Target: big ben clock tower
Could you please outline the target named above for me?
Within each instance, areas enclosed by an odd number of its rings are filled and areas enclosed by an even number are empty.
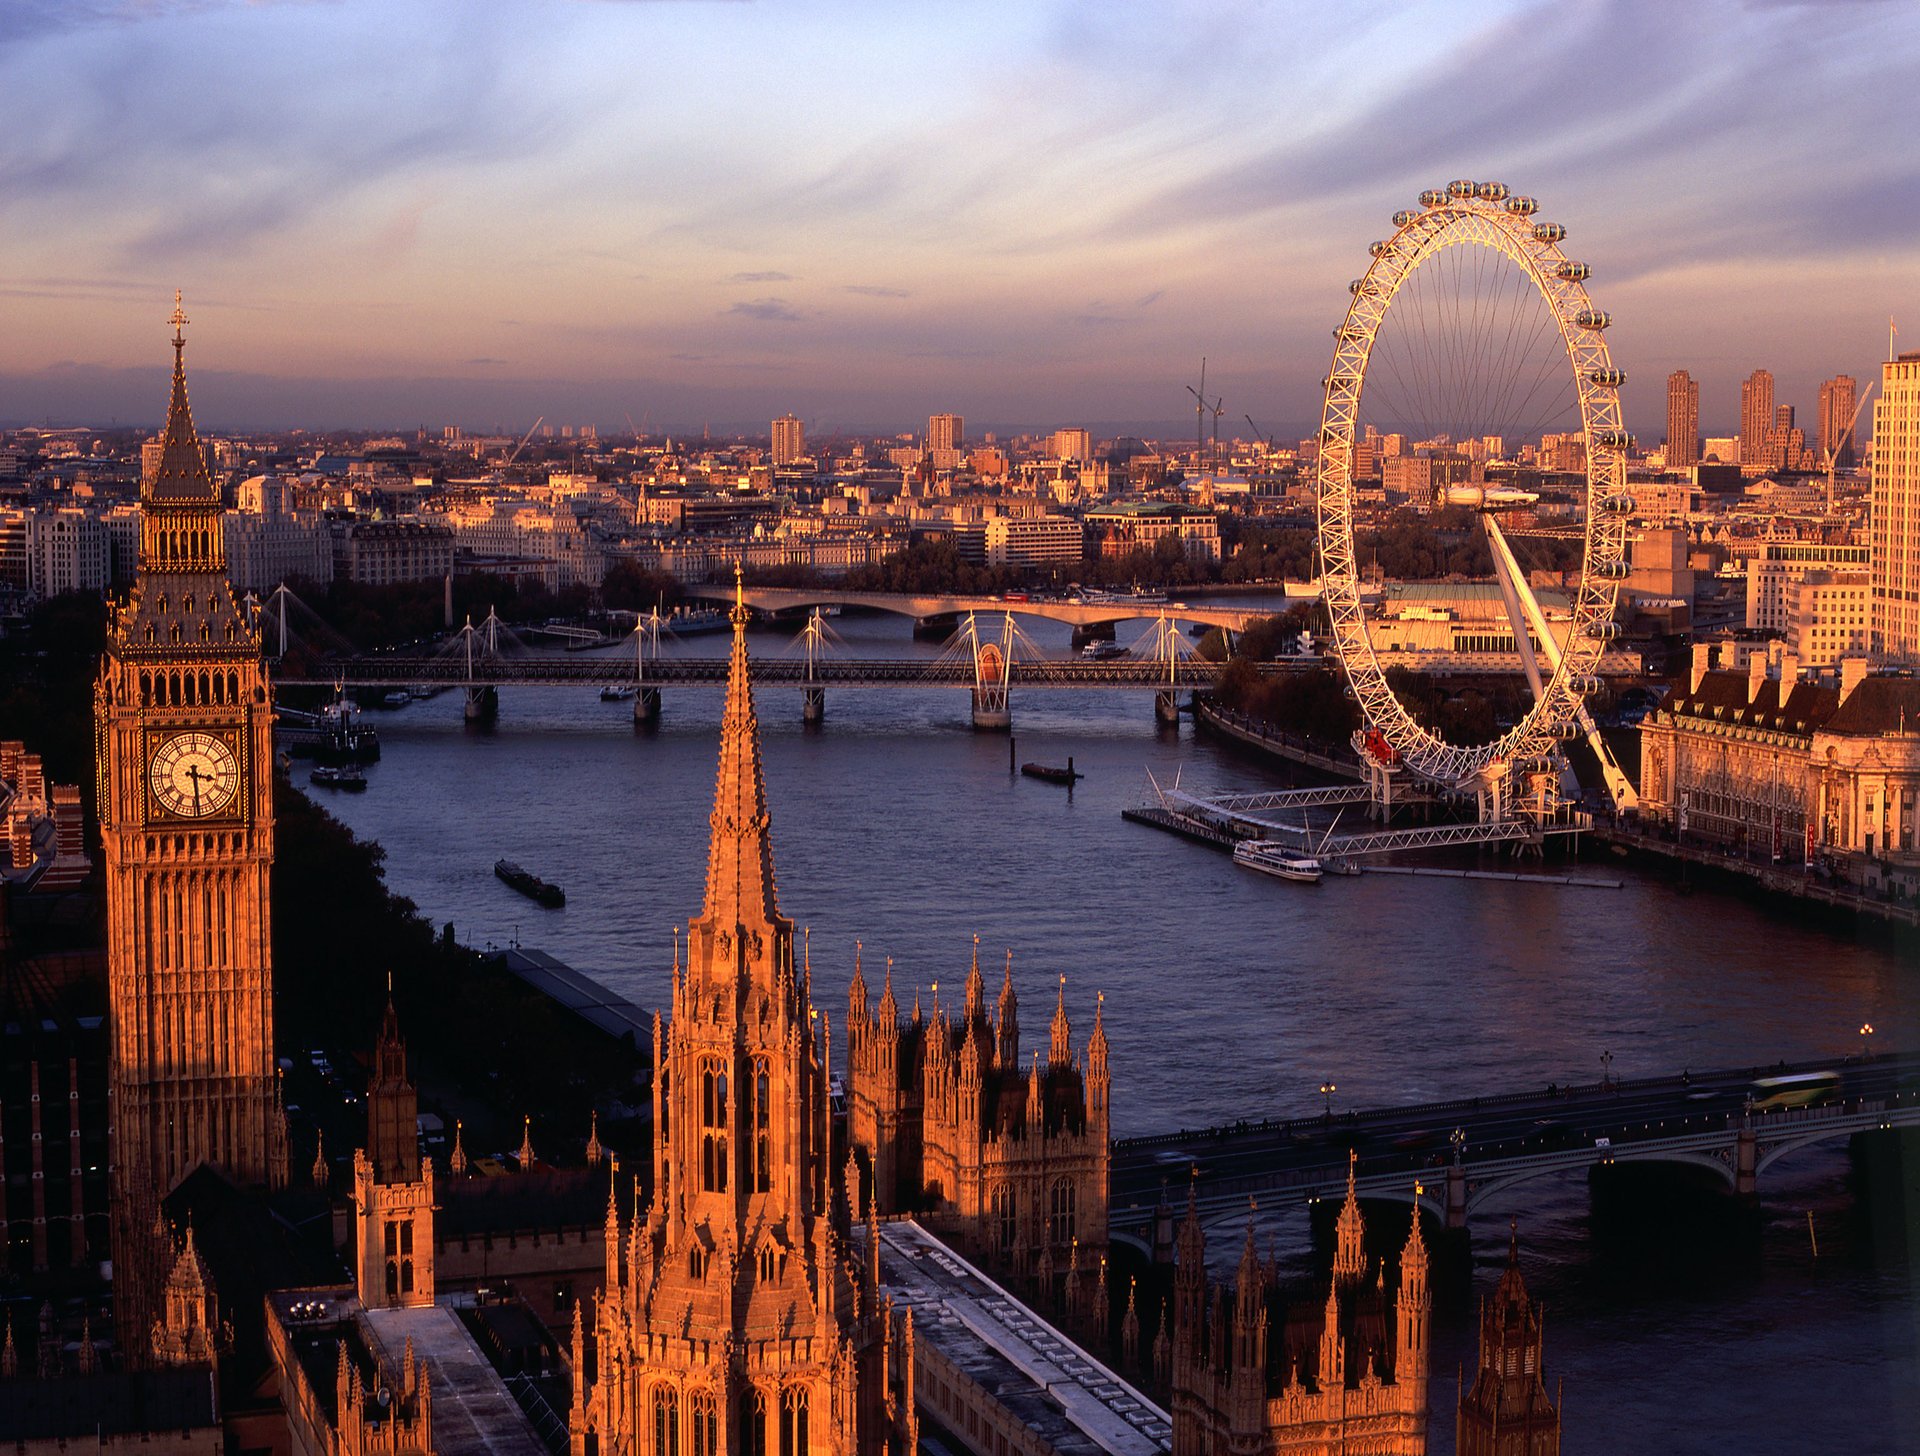
[[[183,365],[185,319],[176,296],[172,393],[159,470],[142,491],[138,573],[125,602],[114,608],[95,696],[99,807],[106,886],[113,1055],[114,1252],[117,1318],[124,1349],[137,1358],[146,1352],[159,1293],[173,1259],[158,1222],[158,1202],[203,1163],[241,1187],[275,1187],[285,1181],[285,1133],[275,1080],[268,890],[273,848],[272,700],[257,632],[241,614],[226,574],[221,501],[191,419]]]

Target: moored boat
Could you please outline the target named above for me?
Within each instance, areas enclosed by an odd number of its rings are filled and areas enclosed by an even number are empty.
[[[610,685],[601,689],[600,698],[603,702],[619,702],[631,700],[636,696],[636,688],[631,685]]]
[[[1316,857],[1290,852],[1271,842],[1259,841],[1245,841],[1236,846],[1234,852],[1235,863],[1273,877],[1304,883],[1317,883],[1325,873],[1324,863]]]
[[[565,894],[559,887],[542,880],[515,863],[502,859],[495,862],[494,871],[497,877],[514,889],[548,908],[559,908],[565,905]]]
[[[1047,782],[1070,786],[1077,780],[1085,776],[1076,772],[1073,765],[1073,759],[1069,757],[1064,768],[1059,766],[1030,762],[1023,764],[1020,770],[1023,776],[1037,779]]]
[[[317,766],[310,772],[310,783],[319,786],[358,792],[367,790],[368,782],[366,776],[356,768],[349,766]]]

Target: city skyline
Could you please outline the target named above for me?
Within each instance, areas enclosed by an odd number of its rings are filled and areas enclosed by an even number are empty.
[[[196,402],[211,429],[569,422],[759,433],[790,409],[812,436],[916,429],[946,410],[983,429],[1154,426],[1175,437],[1200,355],[1229,409],[1286,438],[1315,422],[1330,330],[1391,211],[1454,176],[1494,177],[1537,197],[1595,271],[1594,298],[1611,311],[1630,425],[1656,439],[1672,369],[1700,380],[1702,433],[1731,432],[1741,378],[1764,367],[1808,419],[1823,378],[1870,373],[1920,273],[1912,228],[1917,165],[1890,130],[1834,152],[1825,97],[1894,93],[1920,60],[1920,41],[1891,8],[1697,7],[1682,15],[1623,2],[1566,13],[1530,4],[1391,11],[1363,22],[1296,8],[1171,19],[1058,5],[1015,14],[964,8],[942,16],[687,5],[551,5],[481,13],[347,6],[27,6],[0,27],[11,132],[29,139],[10,164],[0,422],[157,423],[148,328],[178,285],[226,367],[200,370]],[[1436,93],[1433,77],[1478,69],[1513,83]],[[1821,206],[1780,208],[1778,197],[1802,193],[1817,161]]]

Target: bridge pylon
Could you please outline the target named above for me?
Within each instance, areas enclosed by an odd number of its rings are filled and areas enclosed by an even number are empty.
[[[805,651],[807,685],[803,692],[802,716],[804,724],[817,725],[825,720],[825,687],[818,685],[818,660],[826,645],[826,630],[821,610],[816,606],[811,612],[802,635]]]
[[[651,726],[658,723],[662,715],[662,702],[660,688],[649,684],[648,663],[659,659],[660,651],[660,632],[663,621],[657,605],[648,616],[635,619],[635,692],[633,700],[633,719],[636,726]]]
[[[974,673],[974,685],[972,689],[972,724],[976,731],[1011,731],[1009,681],[1015,630],[1012,614],[1006,616],[1001,642],[982,641],[974,615],[969,613],[962,634],[971,651]]]
[[[1146,642],[1150,656],[1157,666],[1164,669],[1166,686],[1156,692],[1154,708],[1157,723],[1164,727],[1177,727],[1180,716],[1178,689],[1180,661],[1195,652],[1193,646],[1180,632],[1178,623],[1171,620],[1163,610]]]

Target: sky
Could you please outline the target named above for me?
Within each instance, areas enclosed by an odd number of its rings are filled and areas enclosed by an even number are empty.
[[[1395,3],[733,3],[729,0],[328,0],[0,0],[0,423],[150,423],[164,415],[173,289],[184,290],[195,415],[204,428],[526,428],[532,421],[731,434],[791,410],[813,433],[924,429],[928,413],[953,410],[983,428],[1179,429],[1203,355],[1226,432],[1310,433],[1349,282],[1420,191],[1460,177],[1504,181],[1568,228],[1567,254],[1590,263],[1633,428],[1659,439],[1669,370],[1698,376],[1705,433],[1734,432],[1740,378],[1765,366],[1807,422],[1822,377],[1876,378],[1894,316],[1920,348],[1920,11],[1906,0],[1793,4],[1704,0]]]

